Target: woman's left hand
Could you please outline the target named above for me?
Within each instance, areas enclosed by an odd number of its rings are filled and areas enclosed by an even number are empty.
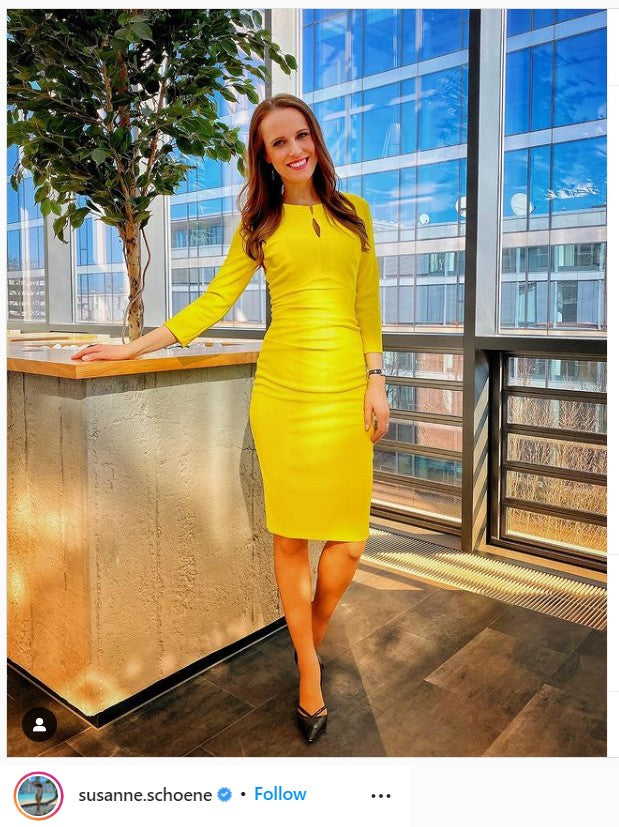
[[[376,428],[371,438],[373,443],[379,441],[387,432],[389,424],[389,420],[390,410],[385,389],[385,381],[383,377],[377,376],[376,379],[369,377],[365,395],[364,406],[365,426],[366,432],[370,428],[373,415],[376,419]]]

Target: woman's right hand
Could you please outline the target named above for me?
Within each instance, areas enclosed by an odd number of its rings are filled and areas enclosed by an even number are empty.
[[[92,361],[124,360],[134,358],[128,351],[127,345],[121,345],[93,344],[83,348],[71,355],[71,360],[79,360],[83,362]]]

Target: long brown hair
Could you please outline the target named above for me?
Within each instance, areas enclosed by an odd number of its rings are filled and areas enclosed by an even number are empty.
[[[239,194],[237,204],[241,213],[241,219],[246,251],[251,258],[257,261],[259,266],[263,265],[262,243],[276,230],[282,220],[282,177],[266,160],[264,143],[260,127],[265,116],[276,109],[295,108],[305,116],[316,151],[317,162],[313,177],[313,185],[326,211],[360,237],[363,251],[369,249],[368,235],[363,219],[358,215],[352,202],[336,189],[337,176],[333,162],[328,152],[320,126],[310,107],[298,97],[283,93],[264,99],[255,109],[250,122],[248,141],[244,160],[248,178]]]

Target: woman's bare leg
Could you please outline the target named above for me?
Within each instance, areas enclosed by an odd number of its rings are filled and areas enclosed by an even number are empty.
[[[312,622],[313,644],[317,648],[322,641],[332,614],[354,575],[367,541],[353,542],[327,541],[324,546],[319,561],[316,588],[312,606]]]
[[[289,538],[274,534],[274,563],[276,579],[289,631],[297,653],[300,678],[299,691],[299,704],[311,715],[324,705],[320,684],[320,669],[313,641],[312,618],[311,573],[309,561],[307,540]]]

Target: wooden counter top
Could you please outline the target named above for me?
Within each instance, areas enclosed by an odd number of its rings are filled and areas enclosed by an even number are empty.
[[[69,379],[78,379],[126,375],[165,371],[193,369],[226,365],[256,363],[261,346],[261,341],[240,339],[206,339],[201,342],[196,341],[186,348],[174,346],[142,355],[130,360],[98,361],[83,362],[79,360],[72,360],[71,356],[76,352],[75,347],[62,346],[54,349],[37,342],[7,342],[7,371],[62,377]],[[121,340],[105,339],[105,344],[121,344]]]

